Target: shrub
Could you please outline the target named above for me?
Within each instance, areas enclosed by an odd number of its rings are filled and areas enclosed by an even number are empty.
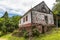
[[[32,32],[33,37],[36,36],[38,37],[40,33],[39,32],[37,29],[33,29]]]
[[[40,34],[36,27],[34,26],[33,25],[31,29],[32,31],[32,35],[30,36],[34,37],[37,36],[37,38]],[[24,32],[23,36],[26,38],[30,37],[29,36],[29,31],[28,33],[25,29],[24,31],[23,34]]]
[[[29,36],[27,31],[25,32],[24,32],[23,36],[25,37],[23,38],[28,38]]]

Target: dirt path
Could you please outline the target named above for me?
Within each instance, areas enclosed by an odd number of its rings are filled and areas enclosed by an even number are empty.
[[[0,38],[0,40],[6,40],[8,39]]]

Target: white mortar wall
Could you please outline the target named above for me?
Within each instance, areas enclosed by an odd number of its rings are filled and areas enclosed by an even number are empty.
[[[33,23],[37,23],[46,24],[45,20],[45,16],[49,17],[48,18],[48,24],[54,24],[53,14],[41,13],[42,12],[33,11],[32,15],[33,13]],[[36,18],[37,16],[37,20]]]
[[[19,24],[26,24],[31,23],[31,13],[30,12],[28,13],[22,18],[21,19],[21,23]],[[27,18],[25,17],[28,16],[28,21],[23,22],[23,18]]]
[[[46,15],[48,18],[48,24],[54,24],[53,14],[41,13],[42,12],[32,11],[32,19],[33,23],[37,23],[46,24],[45,17]],[[27,13],[21,20],[20,26],[21,25],[31,23],[31,12]],[[28,14],[28,21],[23,22],[23,18],[27,16]],[[37,16],[37,20],[36,18]]]

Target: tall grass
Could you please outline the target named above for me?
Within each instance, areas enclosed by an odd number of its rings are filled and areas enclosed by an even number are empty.
[[[45,34],[39,36],[41,37],[34,37],[33,40],[60,40],[60,29],[56,30],[51,30],[53,31],[49,34]]]
[[[38,37],[34,37],[33,40],[60,40],[60,27],[57,31],[56,29],[50,30],[52,31],[48,34],[49,33],[44,34],[40,34],[40,36]],[[16,37],[11,35],[11,33],[6,35],[5,35],[0,38],[4,38],[8,40],[27,40],[23,37]]]

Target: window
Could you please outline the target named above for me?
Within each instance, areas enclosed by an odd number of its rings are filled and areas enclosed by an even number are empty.
[[[23,22],[28,21],[28,16],[27,16],[23,18]]]
[[[46,23],[48,23],[48,17],[46,15],[45,18]]]
[[[23,18],[23,22],[25,22],[25,18]]]
[[[46,10],[44,9],[42,9],[45,14],[46,12]]]
[[[28,16],[26,16],[26,21],[28,21]]]
[[[46,13],[46,9],[43,5],[41,9],[42,11],[42,12]]]
[[[28,17],[27,15],[24,19],[23,17],[23,22],[28,21]]]

